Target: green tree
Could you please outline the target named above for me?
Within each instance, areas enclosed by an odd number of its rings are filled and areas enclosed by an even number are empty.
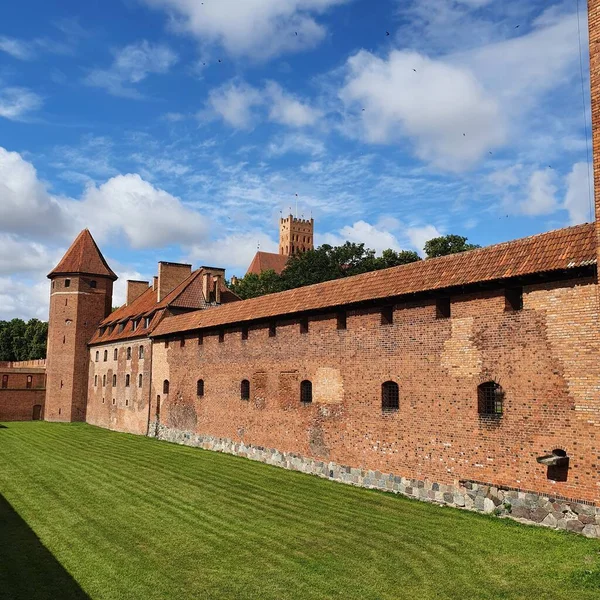
[[[249,273],[244,277],[239,279],[234,283],[229,283],[229,288],[242,299],[247,299],[264,295],[283,290],[281,277],[273,270],[268,270],[257,275],[253,273]]]
[[[453,254],[480,248],[480,246],[468,243],[466,237],[451,234],[444,236],[434,238],[426,242],[424,248],[428,258],[433,258]]]
[[[13,319],[10,321],[0,321],[0,361],[17,361],[38,359],[42,359],[46,357],[46,348],[48,324],[37,319],[32,319],[26,323],[21,319]]]

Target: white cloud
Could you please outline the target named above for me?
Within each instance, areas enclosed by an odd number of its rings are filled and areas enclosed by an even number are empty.
[[[114,177],[98,187],[92,186],[86,190],[80,203],[72,205],[73,210],[78,216],[81,223],[91,223],[94,231],[100,239],[105,239],[117,231],[122,231],[133,248],[155,248],[173,244],[186,244],[202,240],[206,236],[207,228],[206,220],[198,213],[188,208],[177,198],[165,191],[155,187],[136,174],[127,174]]]
[[[422,256],[424,255],[424,247],[426,242],[434,238],[440,237],[442,234],[434,225],[427,225],[426,226],[416,227],[410,227],[406,229],[406,234],[413,248]]]
[[[231,234],[222,238],[201,244],[195,244],[189,247],[187,259],[197,264],[207,264],[224,267],[231,270],[235,273],[244,275],[258,249],[265,252],[278,253],[278,243],[274,241],[266,234],[258,230],[248,232]]]
[[[266,87],[266,93],[270,100],[271,104],[269,112],[269,119],[274,122],[295,127],[303,127],[315,124],[322,115],[320,111],[304,103],[294,96],[284,91],[279,84],[269,81]]]
[[[200,112],[197,118],[201,119],[207,116],[216,115],[232,127],[240,129],[250,129],[258,119],[254,109],[263,104],[264,99],[258,90],[244,82],[231,81],[210,91],[207,103],[207,110]]]
[[[0,275],[4,275],[19,272],[41,272],[44,274],[48,273],[57,262],[60,256],[54,252],[50,251],[49,248],[37,242],[29,241],[12,234],[6,234],[0,233]]]
[[[36,171],[32,164],[26,161],[17,152],[10,152],[0,146],[0,230],[13,233],[33,232],[38,235],[49,236],[55,231],[62,232],[67,228],[67,220],[64,210],[59,201],[51,196],[43,183],[39,181]]]
[[[46,279],[41,280],[37,278],[33,280],[26,280],[10,277],[0,277],[0,320],[8,320],[14,318],[18,318],[29,319],[35,317],[44,320],[48,320],[49,290],[48,283]]]
[[[186,206],[181,200],[144,180],[137,174],[117,175],[100,185],[89,185],[79,199],[52,196],[39,180],[35,168],[17,153],[8,151],[0,147],[0,231],[64,239],[70,241],[73,235],[85,227],[90,227],[100,241],[119,234],[123,234],[133,248],[156,248],[174,244],[190,244],[200,242],[206,235],[207,227],[205,218],[199,213]]]
[[[166,74],[178,60],[178,55],[167,46],[162,44],[152,44],[144,40],[137,43],[129,45],[116,52],[113,63],[109,69],[97,69],[92,71],[86,76],[85,81],[88,85],[106,89],[112,95],[131,98],[142,98],[141,94],[133,85],[142,81],[152,74]]]
[[[33,58],[34,54],[30,44],[14,38],[10,38],[6,36],[0,36],[0,50],[20,60],[29,60]]]
[[[41,97],[37,94],[25,88],[19,87],[6,87],[0,90],[0,116],[12,120],[19,120],[29,113],[41,108],[43,102]]]
[[[504,143],[506,139],[506,125],[496,100],[488,94],[469,70],[438,60],[433,60],[414,52],[393,50],[385,60],[362,49],[347,61],[346,81],[339,95],[347,111],[356,116],[347,116],[346,131],[370,143],[379,144],[397,143],[408,137],[414,141],[416,154],[422,159],[431,162],[438,167],[453,171],[461,171],[474,165],[489,149]]]
[[[244,81],[234,79],[210,91],[205,109],[201,111],[197,115],[199,119],[219,117],[229,125],[238,129],[250,129],[264,117],[258,109],[267,109],[266,118],[270,121],[292,127],[299,128],[314,125],[322,115],[321,111],[311,106],[294,95],[286,91],[276,82],[268,81],[262,89],[250,85]]]
[[[557,210],[558,206],[556,195],[557,191],[556,180],[556,172],[550,168],[543,170],[537,170],[532,173],[528,182],[527,197],[520,205],[520,209],[523,214],[533,216],[550,214]]]
[[[172,27],[177,30],[189,33],[198,38],[202,44],[219,44],[230,54],[237,57],[246,56],[256,60],[263,60],[288,52],[296,52],[316,46],[326,35],[326,29],[315,20],[314,15],[322,13],[332,7],[346,3],[351,0],[243,0],[224,0],[200,2],[196,0],[139,0],[149,6],[163,9],[169,14]]]
[[[593,211],[593,205],[590,209],[590,194],[592,205],[594,200],[593,191],[593,182],[589,182],[592,176],[588,170],[588,164],[583,162],[575,164],[566,179],[567,186],[567,190],[564,203],[564,208],[568,211],[571,224],[577,224],[593,220],[594,216]],[[592,214],[589,213],[592,209]]]
[[[322,155],[325,151],[325,144],[320,139],[300,133],[288,134],[276,138],[270,142],[267,148],[268,154],[274,156],[281,156],[288,153],[305,154],[312,156],[317,156]]]

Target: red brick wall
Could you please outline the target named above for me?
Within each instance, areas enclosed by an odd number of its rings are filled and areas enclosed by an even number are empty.
[[[34,416],[34,406],[40,405],[40,418],[43,418],[43,412],[45,401],[45,373],[38,370],[32,371],[25,369],[12,369],[0,366],[0,382],[7,376],[6,389],[1,382],[0,386],[0,421],[22,421],[31,420]],[[28,388],[28,377],[31,377],[31,387]]]
[[[598,237],[598,248],[600,251],[600,228],[598,220],[600,217],[600,195],[597,190],[600,190],[600,0],[588,0],[588,19],[589,33],[590,67],[591,102],[594,174],[595,198],[595,208],[596,222]]]
[[[600,338],[596,279],[525,287],[523,311],[506,313],[503,290],[453,297],[452,319],[436,319],[435,302],[396,305],[393,326],[382,326],[378,310],[349,312],[346,331],[337,331],[335,314],[311,319],[309,333],[300,335],[298,321],[279,322],[276,337],[268,337],[268,325],[251,327],[248,340],[242,342],[240,328],[226,333],[223,344],[216,335],[205,335],[202,345],[190,337],[183,348],[177,339],[154,343],[152,373],[152,421],[156,412],[156,396],[161,395],[161,424],[169,427],[333,461],[340,464],[450,484],[467,479],[599,502],[600,424],[598,345]],[[505,394],[505,415],[493,423],[478,416],[477,385],[490,379],[502,384]],[[536,458],[557,448],[565,449],[571,458],[568,480],[564,482],[551,482]],[[393,379],[400,387],[400,410],[386,415],[381,410],[381,383]],[[301,405],[298,390],[302,379],[313,381],[314,404]],[[252,381],[250,402],[240,400],[240,380]],[[196,398],[196,379],[205,379],[205,397]],[[169,394],[162,394],[163,379],[170,380]]]
[[[48,394],[45,419],[51,421],[85,421],[88,380],[88,352],[87,345],[98,325],[110,313],[113,283],[110,279],[94,276],[60,276],[53,279],[51,286],[47,362],[47,384]],[[65,279],[70,279],[70,287],[65,287]],[[90,281],[96,281],[96,288],[90,287]]]

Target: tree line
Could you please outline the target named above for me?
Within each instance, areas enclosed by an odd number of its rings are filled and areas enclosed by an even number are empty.
[[[347,243],[335,247],[325,244],[313,250],[291,256],[284,270],[280,275],[271,269],[258,274],[251,273],[229,283],[229,288],[242,299],[246,299],[368,272],[420,261],[419,255],[413,251],[395,251],[391,249],[385,250],[379,257],[374,250],[366,248],[364,243]],[[428,259],[475,249],[480,246],[468,243],[466,237],[455,235],[447,235],[427,241],[424,248]]]
[[[48,327],[48,323],[35,319],[31,319],[26,322],[21,319],[16,318],[9,321],[0,321],[0,361],[18,361],[42,359],[46,358],[46,354]]]

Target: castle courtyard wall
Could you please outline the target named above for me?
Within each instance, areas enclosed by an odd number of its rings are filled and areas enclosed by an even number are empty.
[[[335,312],[311,317],[308,333],[301,333],[297,317],[277,321],[276,337],[269,337],[268,323],[250,326],[247,340],[243,340],[241,327],[226,329],[221,339],[218,331],[186,336],[183,347],[179,336],[154,341],[150,433],[165,439],[222,450],[363,485],[380,487],[457,505],[483,509],[512,512],[530,520],[561,521],[556,501],[571,502],[562,514],[571,514],[572,528],[596,527],[593,505],[600,506],[600,442],[600,374],[598,364],[598,301],[595,277],[525,286],[522,311],[506,311],[504,290],[473,293],[452,298],[452,317],[438,319],[434,300],[395,304],[393,325],[382,325],[380,308],[349,311],[346,330],[339,330]],[[489,419],[478,414],[477,385],[492,380],[500,384],[505,394],[503,417]],[[565,450],[570,462],[566,481],[549,480],[547,469],[535,459],[556,449]],[[381,384],[390,380],[399,383],[400,409],[390,413],[381,411]],[[300,381],[309,379],[313,385],[313,403],[300,403]],[[240,380],[251,381],[250,401],[240,400]],[[535,495],[525,508],[519,506],[519,496]],[[196,397],[198,378],[204,380],[204,397]],[[542,503],[546,510],[531,519]],[[169,381],[168,394],[163,392],[164,379]],[[583,507],[580,521],[575,506]]]
[[[45,370],[43,365],[44,361],[26,361],[11,363],[0,363],[0,417],[0,421],[28,421],[43,418],[44,412],[46,389],[46,379]]]

